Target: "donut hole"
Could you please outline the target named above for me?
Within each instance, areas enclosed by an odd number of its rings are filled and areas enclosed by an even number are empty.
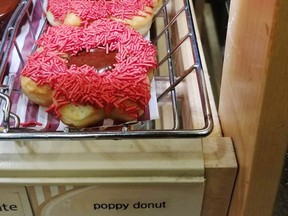
[[[77,65],[75,66],[80,67],[84,65],[87,65],[95,68],[96,71],[100,73],[110,71],[116,66],[113,66],[117,63],[116,58],[117,51],[112,51],[106,52],[106,49],[102,48],[92,48],[94,49],[90,49],[88,53],[84,50],[79,52],[75,55],[69,55],[68,60],[67,64],[69,69],[72,65]]]

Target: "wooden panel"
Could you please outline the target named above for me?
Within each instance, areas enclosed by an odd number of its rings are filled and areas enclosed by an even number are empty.
[[[237,172],[237,163],[232,142],[230,138],[218,137],[220,138],[207,138],[203,139],[204,167],[205,165],[205,177],[206,181],[205,185],[204,198],[202,208],[201,216],[226,216],[227,214],[231,196],[232,193]]]
[[[232,199],[229,215],[233,216],[237,215],[254,216],[259,215],[264,216],[272,214],[282,168],[288,140],[288,87],[287,83],[288,77],[288,68],[286,64],[288,57],[288,30],[287,26],[288,14],[288,0],[244,0],[242,1],[231,1],[230,15],[229,19],[220,98],[219,113],[224,135],[232,137],[239,162],[239,174],[237,178],[235,190]]]
[[[195,26],[196,35],[199,40],[199,49],[206,81],[207,89],[210,101],[213,116],[214,126],[213,132],[206,138],[202,139],[204,160],[205,174],[204,174],[206,181],[201,216],[226,216],[229,208],[231,196],[236,178],[238,166],[237,163],[233,145],[230,137],[222,137],[222,132],[215,103],[213,96],[212,89],[201,42],[200,41],[200,35],[197,26]],[[194,102],[191,96],[197,92],[193,85],[186,85],[186,91],[191,94],[184,94],[184,109],[189,112],[195,114],[191,116],[197,116],[197,115],[190,104]],[[199,15],[199,4],[204,4],[204,0],[195,0],[195,13],[192,6],[192,15],[194,21]],[[191,76],[186,78],[189,84],[193,83],[191,77]],[[183,55],[187,58],[190,55]],[[200,12],[201,16],[204,12]],[[198,115],[200,112],[198,109]]]
[[[202,143],[200,139],[152,139],[134,140],[102,140],[60,141],[52,140],[48,141],[42,140],[30,140],[11,142],[4,141],[0,142],[0,181],[3,185],[5,183],[18,184],[16,183],[29,184],[43,178],[52,184],[55,179],[59,183],[79,184],[90,183],[94,177],[94,184],[97,179],[101,181],[111,181],[118,182],[112,179],[118,177],[133,179],[133,177],[150,177],[142,179],[151,181],[151,177],[178,177],[179,182],[181,178],[198,177],[204,176],[204,166],[202,148]]]

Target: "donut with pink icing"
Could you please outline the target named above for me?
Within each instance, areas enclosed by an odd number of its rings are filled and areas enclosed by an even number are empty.
[[[46,12],[47,18],[51,25],[57,25],[64,24],[76,26],[86,25],[91,22],[98,19],[103,18],[108,18],[122,22],[127,24],[135,29],[143,35],[146,35],[151,26],[153,17],[155,12],[161,4],[162,0],[95,0],[48,0]]]
[[[155,48],[152,44],[133,29],[126,26],[125,24],[107,19],[100,19],[85,27],[77,27],[64,25],[49,27],[37,42],[39,47],[36,52],[30,56],[21,74],[20,79],[22,90],[27,97],[34,102],[40,105],[50,107],[46,110],[55,114],[58,118],[68,125],[78,127],[87,127],[96,124],[106,118],[123,121],[129,121],[134,120],[141,116],[150,99],[150,83],[153,72],[157,65]]]

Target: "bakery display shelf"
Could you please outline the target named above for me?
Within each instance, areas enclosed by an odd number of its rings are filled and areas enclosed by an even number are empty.
[[[11,108],[13,104],[10,98],[11,92],[16,91],[21,91],[21,89],[15,89],[14,84],[18,74],[23,69],[27,57],[35,50],[35,46],[28,52],[23,53],[19,48],[19,43],[16,39],[24,22],[32,28],[30,9],[37,6],[33,0],[22,0],[9,22],[0,45],[0,74],[1,82],[0,91],[1,107],[3,110],[3,118],[0,135],[0,139],[12,140],[23,139],[102,139],[171,138],[189,138],[204,137],[210,134],[213,129],[213,122],[209,99],[206,87],[205,78],[201,62],[201,58],[195,25],[196,22],[192,12],[193,8],[189,0],[178,1],[168,0],[163,1],[163,5],[155,15],[149,35],[150,39],[157,49],[158,53],[158,68],[156,69],[154,78],[157,100],[157,104],[159,111],[159,118],[146,121],[134,122],[130,122],[120,125],[81,129],[66,127],[61,131],[39,130],[31,128],[22,127],[18,115],[13,112]],[[17,55],[12,58],[19,58],[19,68],[17,73],[11,75],[9,71],[9,62],[13,48]],[[36,34],[31,31],[35,42],[48,23],[44,21],[40,31]],[[41,8],[43,11],[45,1],[41,0]]]

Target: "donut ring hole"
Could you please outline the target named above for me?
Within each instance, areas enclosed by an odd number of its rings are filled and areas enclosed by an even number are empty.
[[[75,55],[71,55],[67,57],[67,65],[69,69],[72,65],[76,65],[78,67],[82,67],[80,66],[87,65],[93,67],[97,72],[101,73],[105,72],[110,71],[114,68],[116,63],[117,63],[116,58],[117,51],[112,51],[106,52],[105,48],[101,48],[97,47],[99,48],[94,48],[89,50],[89,53],[84,50],[79,52]]]

